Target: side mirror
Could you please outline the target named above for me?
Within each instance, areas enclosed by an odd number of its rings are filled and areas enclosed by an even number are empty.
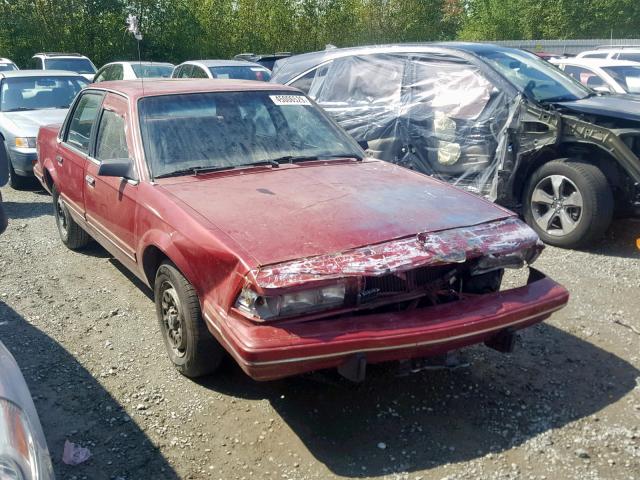
[[[364,150],[368,150],[369,146],[369,142],[366,140],[361,140],[357,142],[360,147]]]
[[[138,179],[131,159],[111,159],[107,160],[103,160],[99,167],[98,174],[99,176],[123,178],[125,179],[137,181]]]

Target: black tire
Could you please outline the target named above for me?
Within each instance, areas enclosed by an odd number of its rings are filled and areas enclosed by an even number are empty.
[[[165,261],[160,266],[156,274],[154,286],[154,294],[157,316],[160,328],[169,357],[176,369],[183,375],[193,378],[202,376],[212,373],[219,367],[224,356],[224,350],[208,330],[202,317],[199,300],[195,289],[171,262]]]
[[[30,184],[29,178],[18,175],[15,171],[10,160],[9,162],[9,185],[15,190],[24,190],[28,188]]]
[[[573,159],[558,159],[546,163],[532,174],[527,183],[523,200],[523,211],[525,220],[538,234],[545,243],[562,248],[581,248],[591,244],[602,236],[608,228],[613,217],[614,207],[613,194],[605,176],[599,168],[587,162]],[[553,197],[553,203],[545,210],[547,199],[542,202],[533,202],[534,191],[539,201],[541,190],[545,190],[544,186],[553,184],[552,176],[556,179],[563,177],[561,190],[565,192],[554,196],[555,188],[546,191]],[[552,222],[561,222],[547,229],[542,228],[541,224],[548,224],[542,212],[555,216]],[[580,199],[581,207],[567,206],[578,202],[569,201],[569,197]],[[575,192],[579,195],[574,197],[566,192]],[[563,222],[569,225],[565,234]],[[559,216],[556,212],[564,213],[564,217]],[[562,224],[562,229],[556,226]],[[570,220],[565,222],[564,218]]]
[[[90,242],[91,238],[73,219],[70,214],[67,207],[61,199],[59,194],[54,184],[52,188],[52,194],[55,220],[58,231],[63,244],[72,250],[79,250],[83,248]]]

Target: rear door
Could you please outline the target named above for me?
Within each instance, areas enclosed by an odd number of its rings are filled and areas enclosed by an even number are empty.
[[[84,186],[87,223],[100,239],[103,245],[125,264],[136,262],[135,247],[135,221],[137,209],[138,183],[122,178],[100,176],[98,173],[101,162],[111,160],[126,160],[134,163],[133,147],[128,122],[128,99],[113,93],[108,93],[105,98],[102,110],[98,118],[95,134],[95,141],[88,159]]]
[[[87,158],[97,118],[104,96],[103,92],[88,90],[81,93],[72,108],[72,112],[63,127],[62,141],[58,144],[54,165],[60,181],[57,186],[60,194],[74,216],[84,221],[85,206],[84,201],[84,181]]]

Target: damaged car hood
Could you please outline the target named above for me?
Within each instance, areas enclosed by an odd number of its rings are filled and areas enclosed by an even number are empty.
[[[605,116],[627,120],[640,122],[640,96],[634,95],[621,95],[601,95],[569,102],[560,102],[555,104],[564,109],[576,113]]]
[[[377,244],[426,232],[440,231],[485,223],[513,216],[511,212],[482,199],[441,182],[401,167],[381,161],[337,162],[287,165],[272,169],[222,175],[216,174],[182,178],[178,181],[161,182],[163,189],[233,239],[262,266],[295,259],[342,252],[364,246]]]

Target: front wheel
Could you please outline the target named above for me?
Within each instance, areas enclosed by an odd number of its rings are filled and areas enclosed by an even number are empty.
[[[157,272],[154,287],[154,292],[157,315],[166,348],[171,361],[179,372],[188,377],[199,377],[213,372],[219,367],[224,355],[224,350],[207,329],[202,318],[199,301],[194,288],[173,264],[167,261],[160,266]]]
[[[586,162],[569,159],[559,159],[547,163],[534,172],[528,180],[523,203],[525,220],[538,234],[545,243],[562,248],[580,248],[588,245],[602,236],[609,226],[613,217],[614,201],[611,189],[604,174],[598,167]]]
[[[79,250],[83,248],[90,242],[91,238],[87,232],[82,229],[75,221],[72,217],[54,184],[52,188],[52,195],[54,210],[54,215],[58,231],[63,244],[72,250]]]
[[[15,190],[25,190],[29,185],[29,178],[20,176],[16,173],[9,159],[9,185]]]

